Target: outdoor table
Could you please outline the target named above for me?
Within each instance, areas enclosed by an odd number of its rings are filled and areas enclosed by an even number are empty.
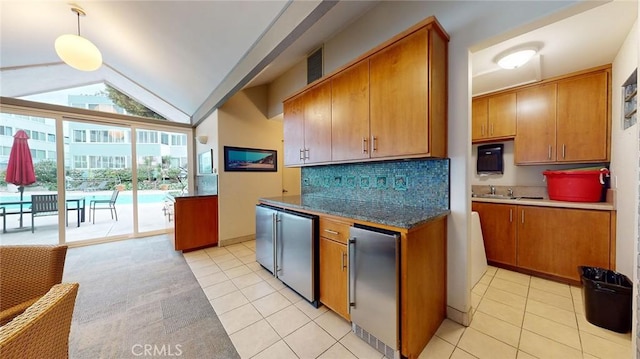
[[[7,233],[6,228],[6,216],[10,214],[20,214],[21,218],[20,223],[20,228],[23,228],[22,217],[24,213],[30,213],[28,205],[29,206],[32,202],[26,199],[24,200],[18,200],[0,201],[0,208],[2,208],[3,222],[3,233]],[[85,201],[86,201],[84,196],[70,196],[65,199],[67,204],[71,203],[75,203],[75,207],[68,208],[70,207],[65,208],[65,210],[77,210],[77,226],[79,227],[81,222],[85,222]],[[20,208],[19,212],[12,212],[7,210],[7,206],[16,206],[20,204]],[[24,210],[26,205],[27,211]]]

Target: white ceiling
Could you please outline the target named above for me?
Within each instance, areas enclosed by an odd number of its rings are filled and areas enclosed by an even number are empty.
[[[501,42],[473,53],[472,58],[472,93],[476,95],[545,79],[589,68],[612,63],[616,55],[637,17],[637,1],[621,0],[607,3],[573,16]],[[538,48],[539,52],[530,62],[520,68],[509,70],[501,69],[496,62],[497,56],[511,49],[529,45]]]
[[[136,98],[157,112],[179,122],[197,121],[221,103],[232,93],[243,87],[268,83],[305,57],[311,51],[376,5],[376,1],[346,1],[332,2],[316,0],[302,1],[273,0],[265,1],[88,1],[77,2],[88,14],[81,19],[81,34],[95,43],[102,52],[105,64],[99,71],[88,73],[75,70],[60,62],[53,48],[54,39],[63,33],[76,33],[76,17],[65,0],[33,1],[29,0],[13,1],[1,0],[0,5],[0,96],[15,97],[105,81]],[[478,94],[571,72],[611,62],[637,16],[637,1],[618,0],[505,41],[496,41],[490,46],[474,52],[472,57],[473,93]],[[499,52],[525,43],[535,43],[540,49],[538,58],[518,70],[500,70],[493,59]],[[473,19],[461,2],[460,10],[461,18]]]

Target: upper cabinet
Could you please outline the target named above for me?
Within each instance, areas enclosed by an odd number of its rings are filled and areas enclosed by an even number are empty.
[[[603,68],[524,88],[517,91],[517,133],[514,144],[514,160],[516,164],[573,163],[608,162],[610,157],[611,115],[610,117],[610,65]]]
[[[472,142],[481,142],[491,140],[507,139],[512,138],[516,135],[516,92],[504,93],[474,98],[472,102]]]
[[[284,117],[288,119],[284,124],[284,136],[285,140],[284,153],[284,165],[298,165],[329,162],[331,158],[331,83],[322,83],[309,89],[298,96],[284,103]]]
[[[447,52],[448,36],[439,26],[436,20],[432,17],[363,55],[348,65],[284,101],[284,129],[285,165],[290,166],[324,163],[333,163],[388,159],[431,157],[446,157],[447,123]],[[312,129],[308,128],[309,117],[322,112]],[[323,88],[322,95],[313,96],[308,94],[316,88]],[[324,116],[328,112],[328,122]]]
[[[369,62],[367,58],[332,77],[331,82],[332,93],[331,97],[332,103],[331,112],[332,160],[337,161],[363,159],[369,158],[370,149],[369,142],[370,135],[369,124]]]

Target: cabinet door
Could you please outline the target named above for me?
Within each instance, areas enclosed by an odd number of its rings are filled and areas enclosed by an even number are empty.
[[[331,80],[332,102],[331,128],[332,144],[331,149],[332,160],[337,161],[369,158],[370,143],[369,138],[369,63],[368,59],[362,61],[334,76]]]
[[[609,260],[611,215],[609,211],[604,211],[569,209],[548,209],[550,217],[556,217],[558,226],[554,230],[556,238],[556,247],[554,252],[553,273],[559,276],[579,281],[580,277],[576,268],[581,265],[610,268]]]
[[[517,132],[514,144],[514,160],[516,164],[543,163],[554,162],[556,157],[556,84],[546,84],[548,85],[537,86],[518,91],[516,95],[517,101]]]
[[[348,301],[348,284],[347,280],[348,276],[348,266],[347,245],[339,243],[320,236],[319,244],[320,270],[319,276],[320,288],[320,301],[326,306],[349,321]]]
[[[283,109],[284,113],[283,120],[284,152],[284,166],[299,165],[303,164],[304,136],[304,124],[303,101],[302,96],[298,96],[283,103]]]
[[[372,142],[372,150],[371,157],[384,157],[408,155],[425,154],[429,153],[428,132],[427,102],[428,96],[427,88],[428,82],[427,60],[428,42],[428,29],[421,29],[400,40],[370,57],[370,125]]]
[[[488,97],[488,124],[487,133],[489,138],[502,138],[515,136],[516,132],[516,93],[515,92]]]
[[[557,138],[558,152],[557,161],[562,162],[591,161],[608,161],[608,135],[610,137],[608,111],[608,71],[592,74],[562,81],[558,83],[558,105]]]
[[[327,81],[316,86],[307,91],[303,94],[304,118],[304,141],[306,152],[306,156],[305,163],[310,163],[329,162],[331,159],[331,82]]]
[[[516,213],[516,206],[511,205],[473,202],[472,209],[477,212],[480,218],[482,232],[487,260],[515,266],[516,264],[516,229],[515,225]]]
[[[519,220],[517,232],[518,266],[529,269],[576,281],[580,280],[577,267],[581,265],[611,268],[609,259],[611,236],[611,215],[609,211],[603,211],[557,208],[518,206]]]
[[[488,101],[486,97],[485,98],[473,99],[472,102],[472,142],[478,140],[483,140],[486,136],[486,131],[488,119]]]
[[[517,265],[522,268],[529,269],[548,274],[554,274],[554,261],[553,254],[556,248],[556,242],[563,239],[556,238],[555,230],[562,222],[558,217],[551,215],[548,208],[536,207],[517,206]]]

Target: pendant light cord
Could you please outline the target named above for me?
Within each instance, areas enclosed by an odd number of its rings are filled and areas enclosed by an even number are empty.
[[[78,32],[78,36],[80,36],[80,13],[78,12],[76,12],[77,16],[77,22]]]

